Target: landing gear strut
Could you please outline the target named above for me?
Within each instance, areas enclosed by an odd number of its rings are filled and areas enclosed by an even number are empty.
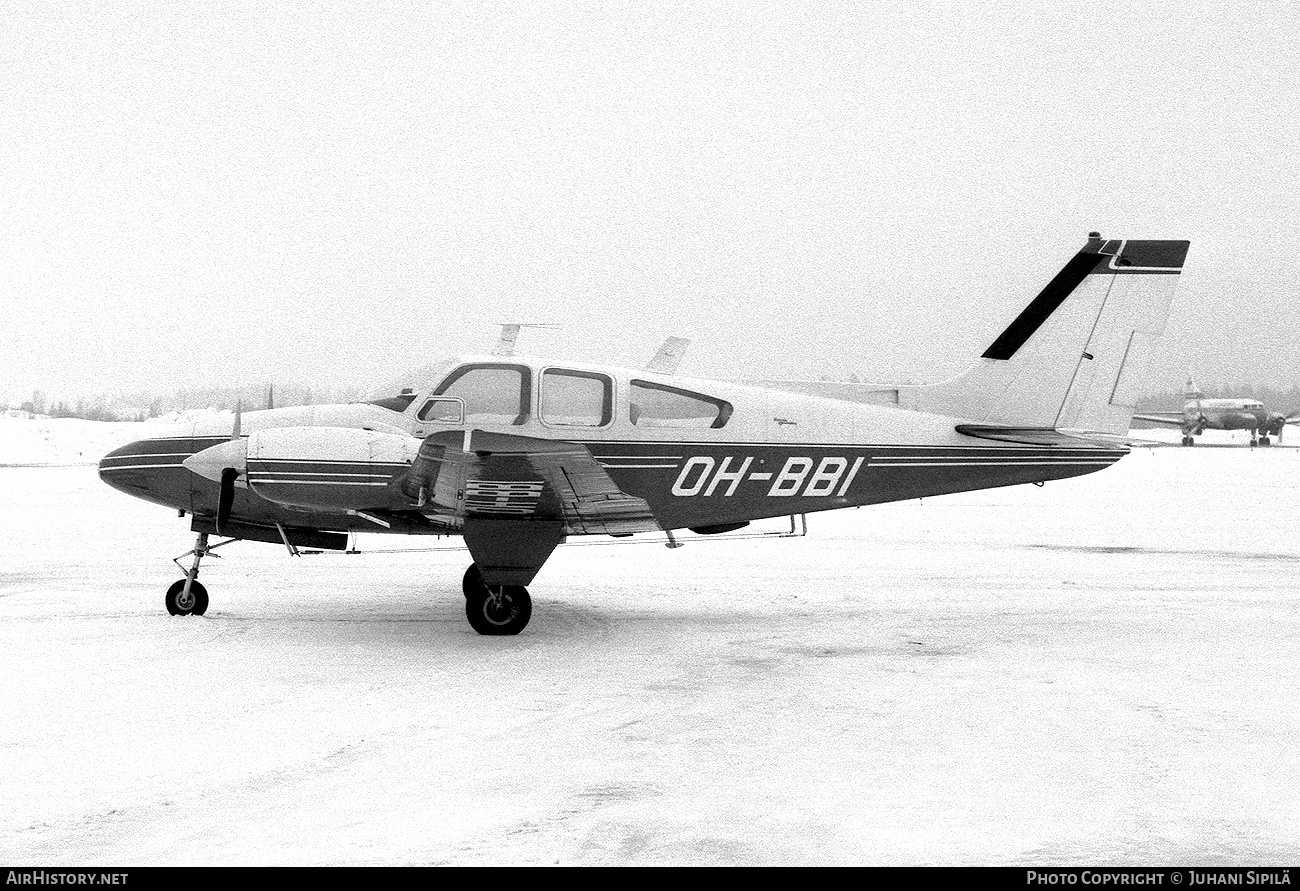
[[[466,614],[468,622],[475,631],[483,635],[514,635],[523,630],[531,617],[531,600],[526,587],[519,585],[489,585],[484,582],[477,564],[471,564],[463,577],[463,589],[466,600]]]
[[[177,581],[168,588],[165,599],[165,603],[168,613],[174,616],[183,615],[203,615],[208,607],[209,600],[206,588],[196,580],[202,558],[209,555],[219,557],[214,551],[218,548],[238,540],[233,538],[209,546],[208,533],[199,533],[194,548],[173,560],[185,572],[185,578]],[[192,564],[187,569],[181,562],[184,558],[193,555]]]

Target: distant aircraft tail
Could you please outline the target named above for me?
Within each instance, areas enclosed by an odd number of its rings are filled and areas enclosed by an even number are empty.
[[[1178,277],[1190,242],[1107,240],[1092,232],[1087,243],[985,351],[979,363],[951,380],[934,385],[898,388],[899,405],[992,425],[1026,428],[1049,428],[1117,435],[1126,434],[1146,377],[1146,367],[1152,348],[1163,332]]]

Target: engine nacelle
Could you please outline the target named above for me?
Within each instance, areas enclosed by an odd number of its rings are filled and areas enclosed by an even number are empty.
[[[317,509],[401,509],[408,506],[399,485],[418,453],[421,440],[410,436],[349,428],[311,427],[294,427],[257,431],[248,437],[246,478],[251,490],[259,496],[283,505]]]
[[[410,506],[409,499],[402,494],[401,485],[419,451],[421,440],[407,435],[351,428],[313,426],[276,428],[253,432],[246,438],[223,443],[196,454],[183,463],[190,471],[219,482],[224,470],[233,467],[256,495],[283,506],[320,510],[402,509]]]

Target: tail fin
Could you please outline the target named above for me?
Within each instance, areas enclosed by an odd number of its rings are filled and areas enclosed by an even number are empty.
[[[1092,232],[1087,243],[985,351],[979,364],[943,384],[900,388],[899,402],[902,406],[997,425],[1081,430],[1125,435],[1145,378],[1147,359],[1164,328],[1177,280],[1190,243],[1186,241],[1146,241],[1104,240]]]

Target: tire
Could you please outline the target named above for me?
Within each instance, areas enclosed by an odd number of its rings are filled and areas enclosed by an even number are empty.
[[[466,598],[477,595],[486,596],[488,592],[486,586],[483,582],[481,572],[475,563],[471,563],[464,574],[462,584],[463,593]]]
[[[514,635],[520,633],[528,623],[531,616],[531,599],[525,587],[516,585],[503,585],[501,596],[495,605],[485,584],[481,592],[468,593],[466,597],[466,616],[471,627],[481,635]]]
[[[204,586],[196,580],[191,585],[190,591],[193,603],[184,607],[179,603],[179,599],[184,589],[185,580],[181,579],[172,584],[166,593],[165,602],[168,613],[173,616],[182,615],[202,615],[206,612],[209,602],[208,594]]]

